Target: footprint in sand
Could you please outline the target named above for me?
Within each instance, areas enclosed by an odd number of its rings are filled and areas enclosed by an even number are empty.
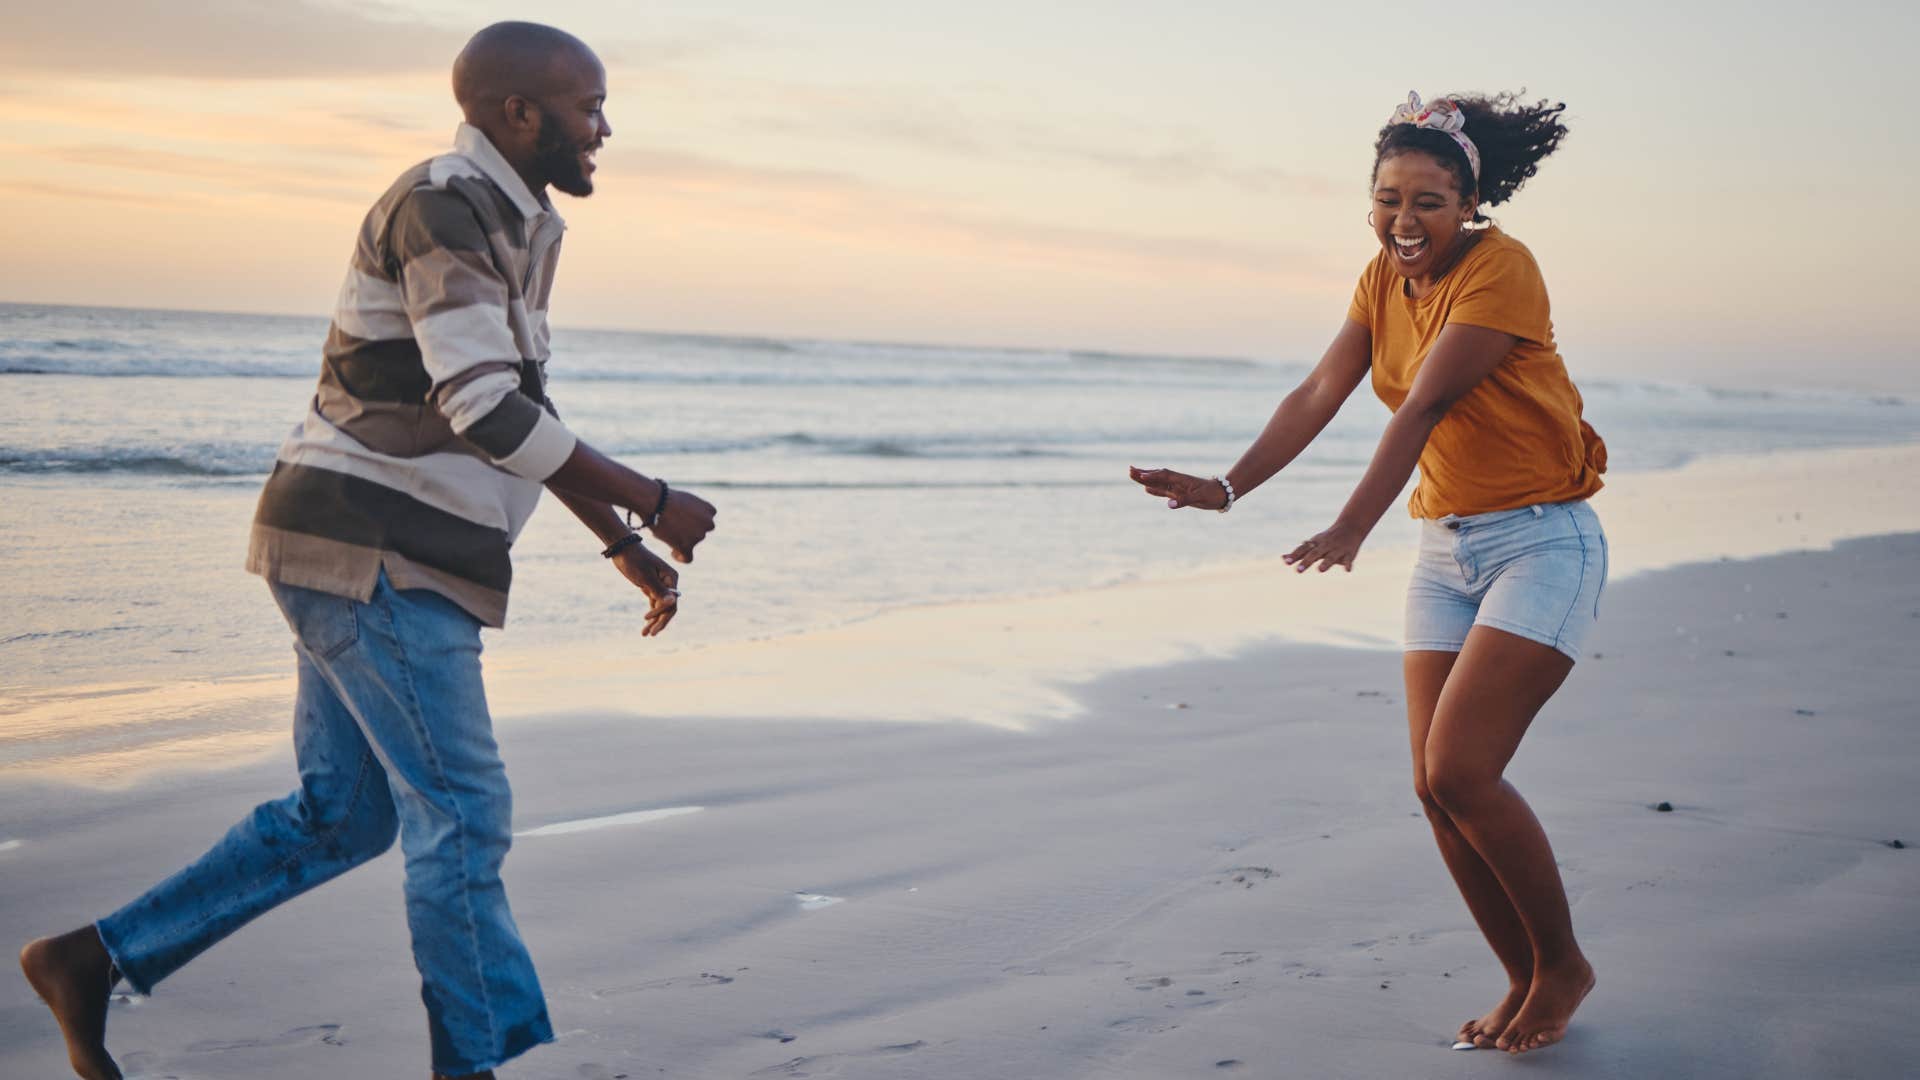
[[[1169,977],[1162,976],[1135,979],[1130,982],[1134,989],[1145,991],[1156,990],[1170,987],[1174,981]]]
[[[576,1069],[575,1074],[581,1080],[628,1080],[629,1074],[624,1072],[616,1072],[603,1065],[595,1063],[580,1064]]]
[[[649,981],[629,986],[598,989],[592,992],[592,998],[600,999],[647,991],[680,988],[699,989],[697,988],[724,986],[732,983],[736,980],[731,976],[702,972],[697,975],[673,977]]]
[[[1145,1034],[1158,1034],[1178,1028],[1179,1024],[1168,1020],[1139,1016],[1132,1016],[1109,1022],[1106,1026],[1111,1030]]]
[[[1268,867],[1258,866],[1236,866],[1220,872],[1221,876],[1214,878],[1214,884],[1251,888],[1258,882],[1269,880],[1276,876],[1276,871]]]
[[[347,1040],[340,1036],[341,1024],[320,1024],[292,1029],[277,1036],[231,1040],[203,1040],[189,1045],[186,1049],[188,1053],[214,1053],[239,1049],[286,1048],[303,1045],[322,1044],[333,1046],[345,1045]]]
[[[841,1064],[879,1057],[888,1057],[911,1053],[927,1046],[925,1041],[915,1040],[907,1043],[885,1045],[865,1051],[797,1057],[781,1063],[758,1070],[750,1075],[755,1077],[764,1076],[801,1078],[838,1075]]]

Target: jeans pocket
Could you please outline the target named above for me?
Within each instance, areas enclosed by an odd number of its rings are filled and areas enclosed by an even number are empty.
[[[303,588],[280,586],[275,590],[298,642],[310,654],[320,660],[332,660],[358,640],[358,604],[350,599]]]

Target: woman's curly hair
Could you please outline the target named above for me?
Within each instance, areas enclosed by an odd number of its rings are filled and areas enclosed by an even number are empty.
[[[1482,160],[1477,192],[1480,207],[1495,206],[1507,201],[1537,171],[1538,163],[1556,150],[1569,130],[1559,119],[1567,106],[1542,99],[1530,105],[1521,102],[1519,94],[1509,92],[1495,95],[1446,95],[1457,105],[1465,120],[1463,133],[1474,142]],[[1390,124],[1380,129],[1375,145],[1374,180],[1382,160],[1416,150],[1434,157],[1453,173],[1463,198],[1476,194],[1471,166],[1464,151],[1448,134],[1408,124]],[[1476,208],[1474,220],[1481,223],[1488,219]]]

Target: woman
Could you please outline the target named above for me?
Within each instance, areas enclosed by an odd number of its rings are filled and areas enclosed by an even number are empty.
[[[1423,103],[1413,94],[1378,134],[1369,220],[1381,247],[1361,276],[1346,322],[1312,373],[1282,402],[1259,437],[1224,477],[1203,478],[1162,469],[1131,471],[1134,479],[1171,506],[1225,511],[1293,460],[1327,424],[1364,376],[1393,413],[1366,472],[1335,522],[1284,557],[1297,572],[1351,567],[1362,543],[1418,465],[1420,478],[1409,508],[1423,522],[1421,547],[1408,595],[1404,663],[1414,782],[1448,869],[1510,980],[1508,992],[1489,1012],[1461,1026],[1455,1048],[1494,1047],[1518,1054],[1558,1041],[1595,978],[1575,940],[1565,894],[1546,835],[1527,804],[1501,776],[1533,718],[1569,673],[1595,617],[1607,563],[1605,536],[1586,499],[1600,488],[1606,447],[1581,417],[1581,401],[1554,346],[1544,281],[1528,249],[1488,222],[1481,210],[1509,199],[1564,138],[1563,105],[1525,104],[1507,94]]]

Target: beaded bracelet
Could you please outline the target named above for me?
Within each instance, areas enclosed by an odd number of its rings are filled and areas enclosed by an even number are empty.
[[[1236,499],[1236,494],[1230,482],[1223,476],[1213,476],[1213,480],[1221,485],[1225,493],[1226,500],[1223,506],[1216,512],[1223,513],[1230,511]]]
[[[635,525],[633,519],[633,512],[630,507],[626,512],[625,522],[630,529],[642,527],[653,530],[658,524],[665,509],[670,491],[668,484],[663,480],[657,480],[659,491],[656,503],[652,511],[644,517],[640,526]]]
[[[603,557],[611,559],[630,547],[641,545],[644,539],[638,533],[631,531],[624,536],[618,539],[602,551]]]

